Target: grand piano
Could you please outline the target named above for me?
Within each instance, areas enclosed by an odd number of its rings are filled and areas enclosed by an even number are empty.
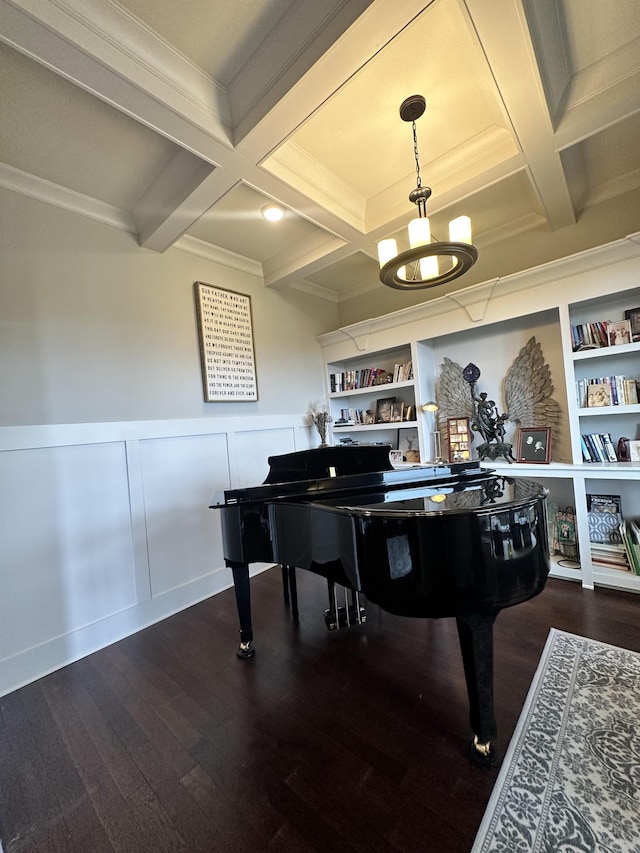
[[[220,511],[225,564],[232,569],[240,626],[239,658],[254,655],[249,573],[251,562],[271,562],[282,565],[286,598],[291,591],[296,617],[295,568],[309,570],[328,579],[329,605],[325,618],[329,629],[365,622],[366,610],[359,596],[393,614],[412,617],[456,619],[469,700],[472,737],[468,752],[475,763],[490,765],[497,761],[493,687],[493,625],[500,610],[527,600],[542,592],[549,573],[549,559],[544,487],[525,478],[500,476],[475,462],[449,463],[395,469],[389,462],[389,446],[350,445],[319,448],[270,457],[268,478],[256,487],[226,490],[215,497],[212,507]],[[351,596],[341,608],[335,588],[344,588]]]

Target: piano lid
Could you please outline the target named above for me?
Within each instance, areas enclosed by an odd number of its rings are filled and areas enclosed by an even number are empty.
[[[268,457],[270,469],[264,484],[296,482],[331,477],[338,477],[380,471],[393,470],[389,455],[392,446],[386,444],[382,445],[344,445],[320,447]]]
[[[478,461],[419,465],[397,469],[389,462],[389,446],[355,446],[319,448],[268,458],[272,470],[263,484],[252,487],[231,489],[216,493],[211,508],[240,504],[263,503],[270,500],[287,499],[318,499],[335,494],[358,494],[372,490],[383,491],[397,489],[409,484],[442,483],[488,476],[488,469],[481,469]],[[370,467],[379,463],[379,468]]]

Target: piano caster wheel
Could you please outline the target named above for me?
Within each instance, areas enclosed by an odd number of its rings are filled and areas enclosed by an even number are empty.
[[[252,641],[247,642],[241,642],[236,652],[237,656],[241,659],[247,659],[253,657],[255,653],[255,650],[252,646]]]
[[[328,630],[337,630],[339,626],[336,622],[334,616],[330,610],[326,610],[324,615],[325,621],[326,626]]]
[[[499,756],[496,750],[490,742],[481,743],[475,734],[469,745],[469,755],[473,763],[481,767],[488,768],[496,766],[499,760]]]

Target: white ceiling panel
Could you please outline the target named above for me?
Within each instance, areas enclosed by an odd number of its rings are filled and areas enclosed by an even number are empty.
[[[449,219],[464,212],[471,216],[484,274],[517,272],[521,256],[542,262],[638,231],[640,217],[640,22],[636,0],[301,0],[188,0],[180,4],[140,0],[0,0],[0,73],[2,77],[2,120],[0,126],[0,183],[36,195],[46,183],[46,201],[56,203],[56,187],[68,208],[75,192],[91,200],[80,212],[110,207],[110,220],[136,230],[141,247],[163,252],[187,234],[232,265],[243,260],[262,272],[266,287],[316,286],[318,297],[352,302],[350,318],[368,309],[361,293],[383,287],[376,275],[376,240],[402,230],[416,211],[407,199],[416,179],[411,125],[400,120],[399,106],[408,95],[424,94],[428,109],[416,124],[423,182],[434,190],[428,206],[434,234],[442,240]],[[265,223],[259,211],[270,200],[280,201],[288,212],[280,224]],[[414,301],[441,295],[446,287],[415,293]],[[388,310],[408,304],[389,290]],[[510,240],[524,248],[530,238],[532,251],[511,251]]]

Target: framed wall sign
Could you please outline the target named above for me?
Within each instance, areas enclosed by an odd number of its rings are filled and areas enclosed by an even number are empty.
[[[202,369],[204,398],[206,402],[239,401],[254,401],[258,399],[250,297],[246,295],[200,282],[195,282],[195,294]]]

